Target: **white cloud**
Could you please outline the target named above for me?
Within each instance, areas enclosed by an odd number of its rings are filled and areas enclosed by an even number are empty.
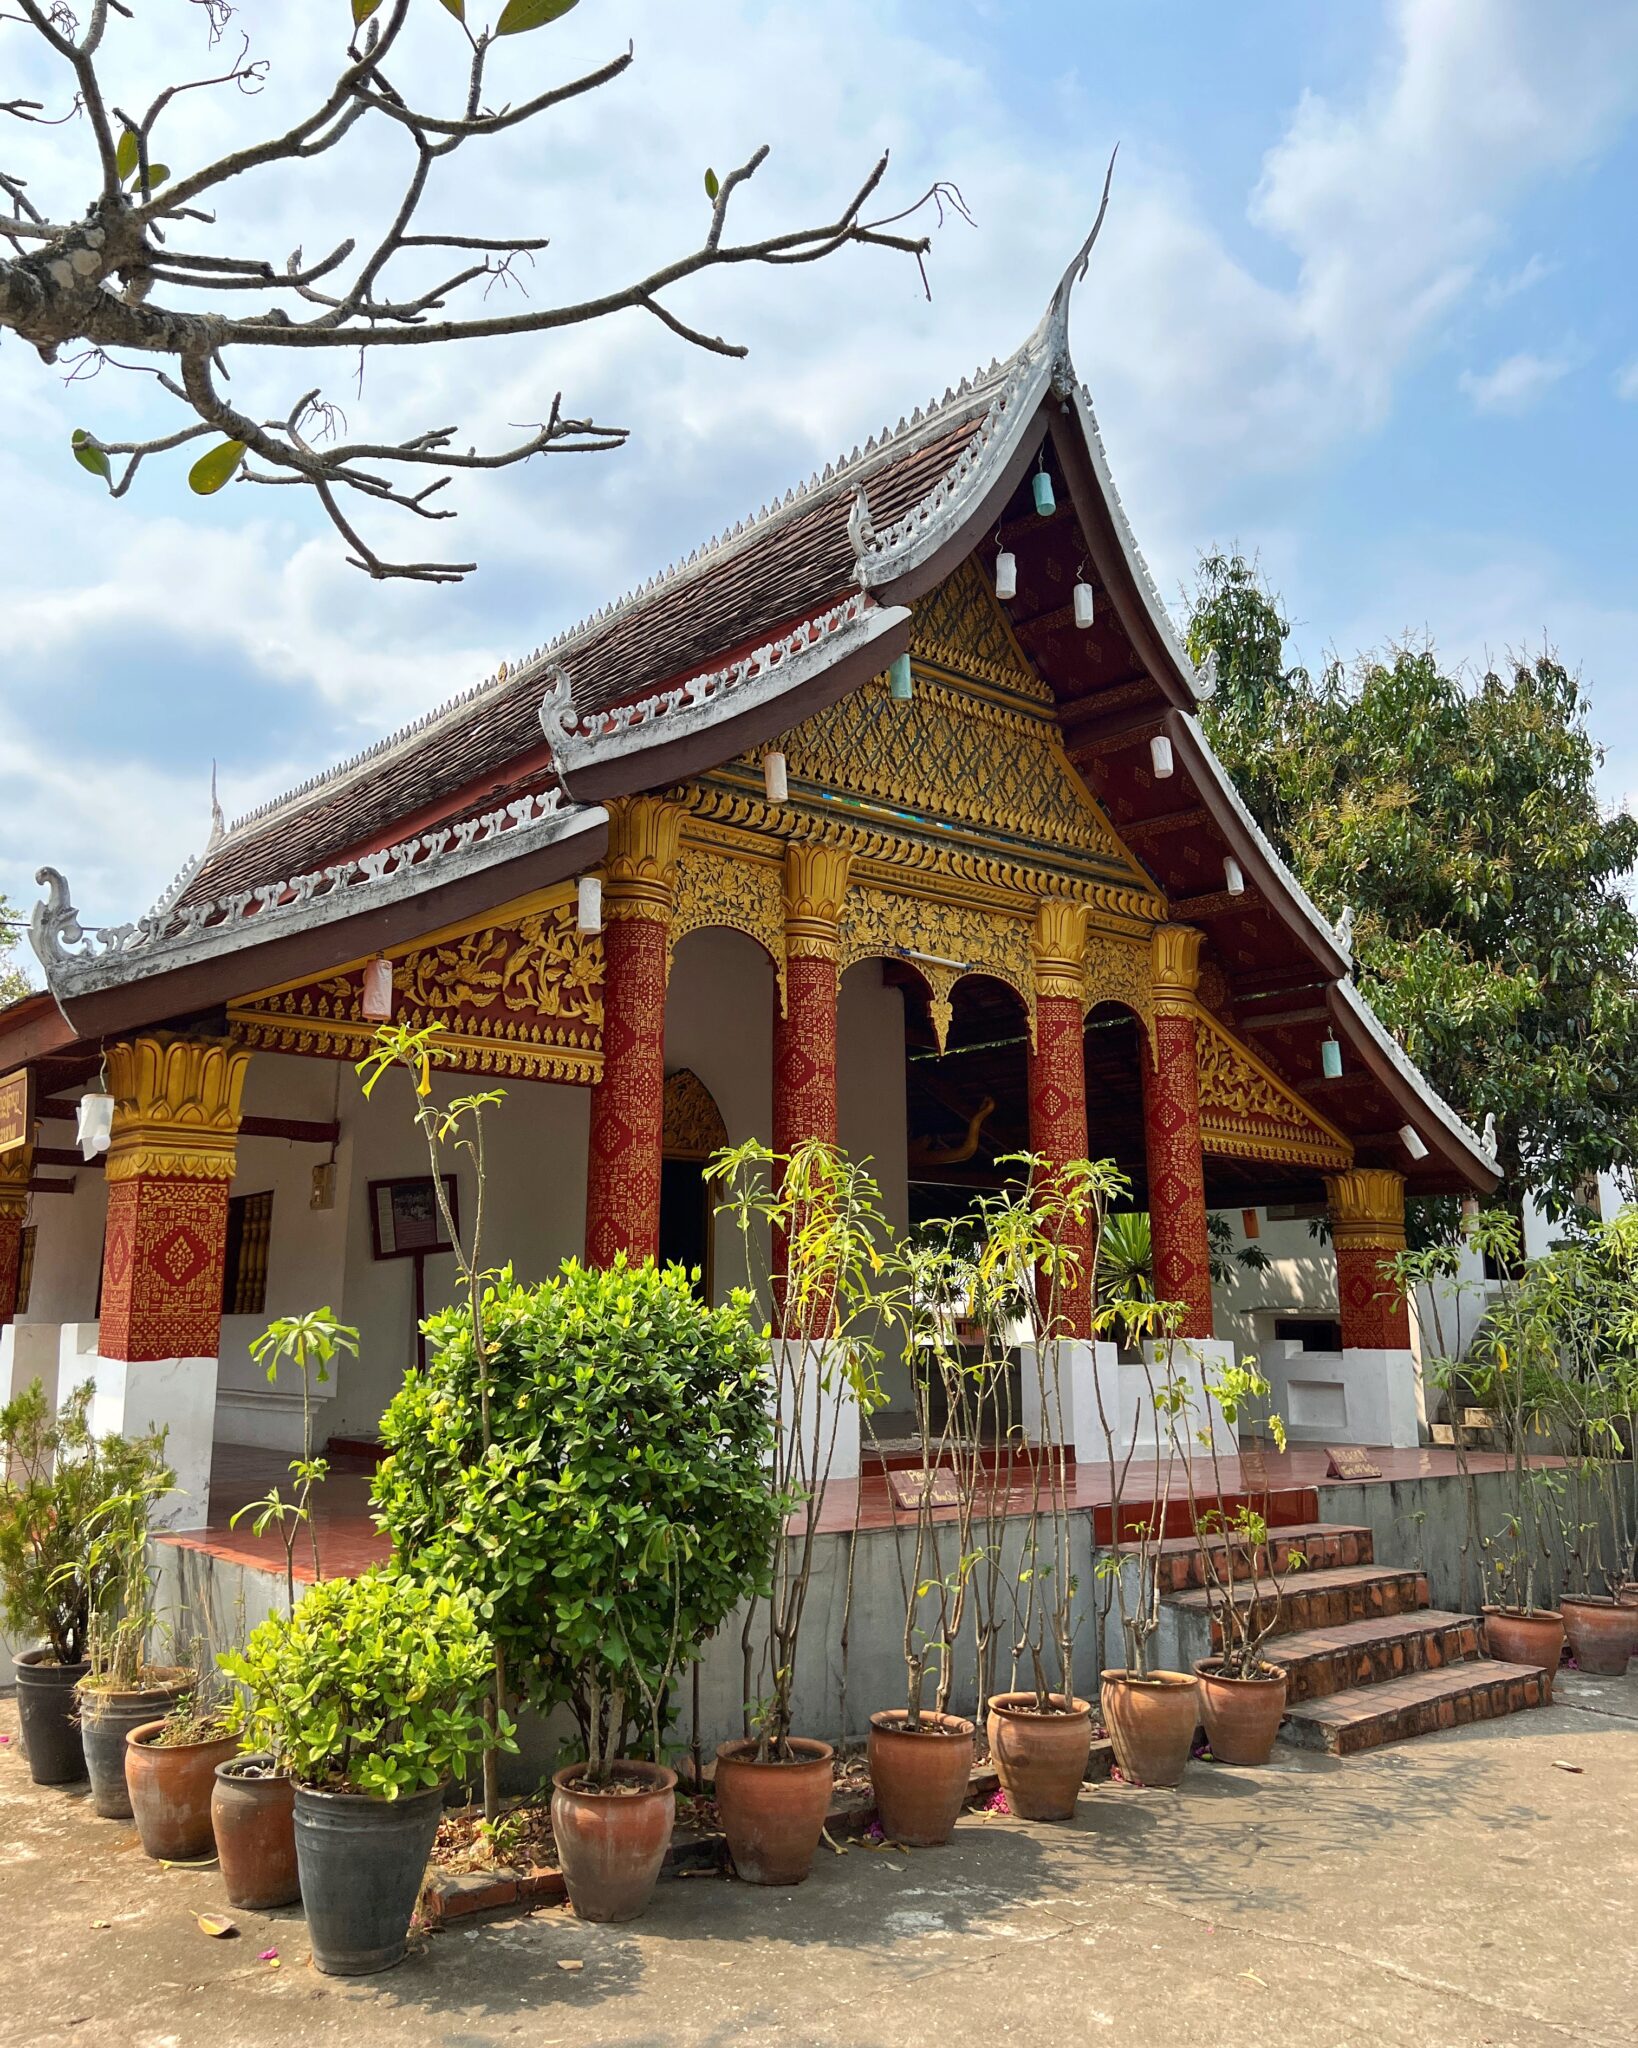
[[[1617,397],[1626,402],[1638,402],[1638,357],[1621,369],[1617,374],[1615,385]]]
[[[1492,279],[1485,288],[1485,305],[1495,308],[1531,290],[1558,270],[1559,265],[1534,252],[1521,266],[1506,274]]]
[[[1465,369],[1458,378],[1459,387],[1480,412],[1523,413],[1565,376],[1573,365],[1568,355],[1546,356],[1523,350],[1507,357],[1482,374]]]

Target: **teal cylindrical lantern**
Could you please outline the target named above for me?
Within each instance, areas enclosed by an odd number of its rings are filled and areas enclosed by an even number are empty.
[[[1340,1077],[1343,1070],[1342,1049],[1340,1043],[1334,1036],[1328,1035],[1322,1042],[1322,1071],[1325,1078],[1334,1080]]]
[[[894,659],[889,668],[889,696],[894,701],[908,701],[912,697],[913,687],[909,653],[902,653]]]
[[[1043,469],[1038,469],[1032,480],[1034,503],[1038,515],[1044,518],[1052,515],[1056,509],[1055,495],[1051,475]]]

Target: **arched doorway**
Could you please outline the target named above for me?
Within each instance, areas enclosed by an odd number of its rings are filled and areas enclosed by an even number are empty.
[[[679,1263],[697,1274],[697,1290],[708,1304],[713,1298],[713,1199],[704,1174],[708,1159],[729,1141],[726,1126],[714,1097],[691,1069],[680,1068],[665,1079],[659,1243],[660,1263]]]

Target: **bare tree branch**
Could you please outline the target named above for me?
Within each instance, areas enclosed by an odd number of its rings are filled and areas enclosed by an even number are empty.
[[[729,238],[731,204],[770,156],[766,144],[719,181],[707,173],[710,214],[699,245],[639,277],[584,298],[502,310],[451,309],[523,281],[516,267],[551,247],[545,235],[421,231],[416,220],[442,161],[468,144],[515,129],[617,81],[634,62],[631,47],[597,68],[516,103],[490,103],[486,74],[498,37],[438,9],[437,21],[465,36],[469,55],[460,106],[449,113],[410,105],[385,70],[407,24],[410,0],[386,0],[347,49],[333,87],[295,124],[172,177],[160,163],[157,133],[182,93],[231,90],[254,98],[268,73],[245,36],[232,63],[164,86],[137,115],[107,93],[102,68],[111,17],[132,18],[125,0],[92,0],[82,28],[59,0],[18,0],[1,21],[32,32],[66,71],[74,89],[64,122],[83,116],[96,151],[95,192],[82,218],[64,225],[44,217],[17,174],[0,175],[0,323],[80,383],[108,367],[149,371],[192,417],[175,431],[139,441],[105,442],[79,429],[73,453],[122,498],[146,459],[216,435],[223,444],[189,476],[199,491],[230,481],[311,488],[349,550],[348,559],[373,577],[445,582],[470,574],[473,563],[393,560],[369,544],[343,506],[343,493],[429,521],[455,516],[436,496],[456,473],[508,468],[545,454],[604,453],[624,445],[627,429],[564,415],[561,398],[514,444],[487,452],[460,446],[457,427],[443,425],[396,441],[342,440],[347,422],[315,384],[280,419],[258,420],[223,395],[232,350],[358,350],[360,379],[369,350],[554,333],[632,310],[647,314],[694,348],[738,358],[746,348],[681,317],[665,300],[672,288],[714,269],[820,263],[852,244],[925,259],[931,240],[906,227],[920,213],[967,210],[955,187],[937,183],[908,208],[866,217],[889,168],[885,153],[832,219],[738,242]],[[210,246],[214,215],[194,202],[239,178],[282,170],[338,148],[365,121],[389,122],[408,137],[414,156],[385,226],[372,241],[349,235],[311,265],[298,247],[284,262]],[[404,253],[428,249],[468,258],[437,282],[392,289],[388,272]],[[214,48],[236,16],[230,0],[196,0]],[[0,112],[32,124],[51,119],[42,100],[0,101]],[[230,311],[249,292],[264,303]]]

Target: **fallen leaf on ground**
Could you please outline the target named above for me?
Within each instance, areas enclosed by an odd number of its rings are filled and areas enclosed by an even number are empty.
[[[559,1970],[571,1973],[578,1973],[585,1967],[581,1959],[559,1959],[557,1963]]]
[[[1240,1974],[1246,1979],[1262,1988],[1268,1988],[1266,1982],[1254,1973],[1248,1970]]]
[[[196,1916],[196,1923],[200,1931],[210,1937],[220,1939],[236,1936],[238,1932],[236,1924],[224,1914],[202,1913]]]
[[[1553,1767],[1569,1773],[1578,1775],[1583,1774],[1584,1767],[1574,1763],[1562,1760],[1554,1760]]]
[[[837,1843],[830,1834],[827,1827],[821,1830],[821,1838],[838,1856],[848,1854],[848,1847]]]
[[[105,1930],[109,1928],[111,1924],[108,1920],[98,1920],[90,1923],[92,1928]]]

